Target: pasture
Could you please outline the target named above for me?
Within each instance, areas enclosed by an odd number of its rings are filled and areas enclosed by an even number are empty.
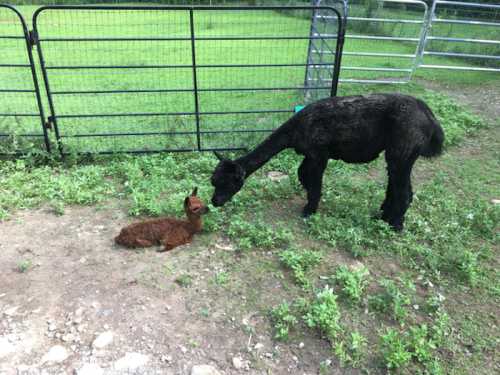
[[[151,249],[132,251],[114,245],[113,238],[122,226],[143,217],[182,216],[182,201],[195,185],[207,203],[211,195],[210,176],[218,160],[210,153],[91,156],[70,155],[64,160],[37,152],[36,144],[25,144],[26,156],[0,160],[0,300],[2,352],[0,372],[45,370],[68,374],[90,362],[111,373],[125,353],[142,353],[148,362],[130,371],[140,373],[189,374],[193,365],[210,364],[224,374],[323,374],[350,373],[494,374],[498,372],[499,234],[499,74],[419,71],[414,82],[407,85],[340,85],[340,95],[387,91],[410,93],[427,101],[446,132],[446,151],[440,159],[419,160],[413,173],[415,200],[408,211],[405,232],[398,234],[372,217],[384,197],[386,178],[384,158],[367,165],[352,165],[331,161],[325,174],[323,194],[318,213],[305,221],[299,215],[305,200],[295,173],[302,159],[290,151],[283,152],[250,178],[233,200],[205,216],[205,230],[191,245],[163,254]],[[94,43],[46,42],[46,65],[190,64],[191,52],[184,41],[138,43],[123,41],[102,49]],[[272,129],[292,114],[294,104],[303,104],[303,91],[200,92],[202,111],[277,109],[289,111],[276,114],[203,116],[203,130]],[[95,91],[141,88],[191,89],[193,81],[189,68],[161,69],[119,70],[50,71],[53,91]],[[40,16],[40,28],[48,38],[54,25],[66,35],[94,37],[104,29],[109,36],[149,35],[153,32],[184,36],[187,31],[185,13],[127,15],[125,19],[105,14],[101,18],[82,12],[79,19]],[[155,93],[54,95],[58,114],[193,112],[193,93]],[[228,63],[303,62],[307,53],[307,40],[296,40],[278,44],[264,41],[200,42],[198,64]],[[59,125],[65,135],[129,132],[193,132],[192,115],[146,116],[62,119]],[[243,35],[259,26],[258,33],[308,34],[308,21],[269,11],[265,17],[230,13],[221,18],[200,17],[196,32],[200,35]],[[200,85],[205,88],[295,86],[303,84],[304,67],[282,69],[200,69]],[[167,144],[190,149],[196,142],[192,133],[169,137],[127,136],[64,138],[68,150],[93,150],[156,149]],[[237,146],[257,143],[265,134],[236,134],[204,135],[205,146]],[[344,50],[407,53],[414,47],[398,42],[369,43],[355,40],[347,42]],[[37,120],[0,118],[0,132],[39,131]],[[9,94],[0,112],[29,110],[26,104],[29,94]],[[64,362],[42,362],[42,358],[55,344],[64,346],[70,354]],[[20,71],[15,79],[0,76],[2,87],[23,87],[30,79]],[[97,349],[92,342],[104,330],[114,332],[113,342]],[[3,57],[22,61],[12,40]],[[345,56],[343,64],[360,65],[359,57]],[[344,72],[342,77],[369,77],[366,72]],[[5,138],[1,147],[8,151],[17,137]],[[35,7],[19,7],[29,20]],[[279,172],[281,180],[272,180],[268,172]],[[363,65],[374,63],[372,58],[365,58]]]

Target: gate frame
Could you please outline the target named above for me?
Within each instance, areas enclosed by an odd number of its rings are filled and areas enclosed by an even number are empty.
[[[246,147],[234,147],[230,148],[222,147],[203,148],[201,144],[200,115],[204,115],[199,108],[199,92],[197,78],[196,50],[195,43],[197,39],[194,33],[194,22],[193,17],[194,11],[222,11],[229,10],[234,11],[285,10],[328,10],[337,16],[338,22],[336,37],[331,39],[337,39],[337,44],[334,63],[328,65],[333,67],[333,76],[330,95],[336,96],[340,72],[340,67],[345,29],[345,21],[338,10],[330,6],[210,6],[128,6],[68,5],[48,5],[37,8],[33,15],[33,27],[32,36],[37,48],[51,115],[48,122],[53,125],[60,154],[64,157],[64,152],[60,134],[57,123],[57,116],[54,105],[43,52],[39,37],[39,33],[37,25],[37,19],[41,12],[48,10],[89,10],[104,11],[108,10],[171,11],[189,11],[191,49],[194,86],[192,90],[195,102],[195,112],[189,115],[195,115],[197,147],[193,149],[150,150],[108,151],[97,152],[97,154],[140,153],[210,151],[227,151],[246,150]],[[272,113],[277,111],[265,110],[257,113]],[[273,37],[273,39],[291,39],[290,37]],[[309,68],[309,60],[305,61],[304,67]],[[313,35],[309,35],[309,40]],[[302,39],[293,37],[292,39]],[[240,113],[249,113],[245,111]]]
[[[51,146],[47,130],[50,128],[50,124],[46,121],[44,112],[36,70],[32,49],[35,43],[28,28],[25,20],[21,13],[13,6],[6,4],[0,4],[0,8],[4,8],[13,12],[19,20],[22,28],[29,62],[29,66],[31,72],[33,83],[33,90],[29,91],[35,94],[41,126],[44,133],[35,136],[43,136],[45,144],[46,151],[50,153],[51,151]],[[5,64],[4,67],[14,67],[18,65]],[[3,92],[15,92],[18,90],[11,90],[7,89]],[[29,117],[19,113],[18,117]],[[22,152],[17,152],[14,154],[22,154]],[[15,39],[21,39],[21,37]],[[28,66],[22,66],[27,68]]]
[[[460,6],[472,8],[494,9],[500,11],[500,4],[481,3],[458,1],[432,0],[431,10],[429,13],[428,27],[422,41],[422,50],[418,67],[426,69],[444,69],[462,71],[500,72],[500,68],[479,67],[469,66],[445,65],[436,65],[422,64],[424,56],[432,56],[473,58],[496,59],[500,59],[500,56],[479,55],[463,53],[454,53],[438,51],[426,51],[427,42],[432,40],[454,42],[494,44],[500,45],[500,40],[483,39],[483,40],[464,38],[450,38],[446,37],[429,35],[434,23],[456,23],[468,25],[483,25],[500,27],[500,23],[481,21],[456,20],[436,17],[436,9],[441,5]]]

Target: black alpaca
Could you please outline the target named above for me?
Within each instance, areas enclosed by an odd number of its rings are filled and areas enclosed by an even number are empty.
[[[374,95],[337,97],[323,99],[309,105],[292,117],[278,128],[265,140],[249,153],[235,160],[221,159],[213,173],[211,182],[215,189],[212,199],[213,206],[222,206],[236,193],[242,188],[245,179],[262,166],[275,155],[287,148],[293,148],[297,153],[306,156],[298,169],[299,181],[307,192],[307,203],[302,211],[305,218],[316,212],[321,195],[322,177],[329,159],[339,159],[349,163],[366,163],[376,159],[384,149],[389,179],[385,199],[381,207],[382,219],[388,223],[396,230],[403,230],[404,215],[412,200],[411,170],[418,156],[431,157],[441,154],[444,137],[442,128],[427,105],[422,101],[410,96],[398,94],[372,94]]]

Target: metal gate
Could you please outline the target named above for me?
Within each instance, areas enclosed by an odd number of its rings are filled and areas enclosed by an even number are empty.
[[[430,69],[445,69],[449,70],[470,71],[500,72],[500,5],[467,2],[434,0],[431,13],[432,17],[431,21],[432,27],[427,35],[425,49],[423,53],[423,63],[419,67]]]
[[[50,152],[50,144],[44,122],[44,116],[31,48],[30,37],[24,18],[15,7],[0,4],[0,122],[0,154],[14,154],[40,148],[36,143],[41,143]]]
[[[120,6],[47,6],[37,10],[33,17],[33,26],[51,114],[50,120],[62,153],[77,152],[108,153],[125,152],[190,151],[230,150],[245,148],[279,125],[293,113],[295,106],[304,104],[304,76],[307,65],[309,39],[321,38],[330,39],[336,44],[342,38],[342,18],[335,8],[306,6],[288,7],[202,7]],[[318,10],[336,20],[336,32],[326,36],[310,36],[311,13]],[[336,48],[336,53],[314,65],[326,66],[334,72],[330,94],[335,96],[340,60],[341,48]]]

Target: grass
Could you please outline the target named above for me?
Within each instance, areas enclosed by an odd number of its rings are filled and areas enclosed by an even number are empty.
[[[407,214],[406,231],[395,235],[384,223],[371,219],[383,198],[386,180],[383,159],[367,165],[348,165],[332,160],[325,175],[323,197],[318,214],[306,221],[298,218],[304,194],[295,174],[301,158],[292,152],[283,152],[248,180],[241,192],[223,208],[214,208],[205,218],[205,233],[201,236],[210,247],[212,238],[224,237],[238,250],[221,258],[224,264],[209,281],[219,294],[245,295],[245,303],[233,298],[234,308],[266,311],[274,327],[273,336],[292,345],[306,335],[324,347],[346,367],[356,367],[371,373],[384,373],[388,370],[404,373],[493,374],[494,353],[498,345],[498,330],[495,315],[500,296],[499,289],[498,258],[500,209],[489,201],[498,197],[499,176],[498,131],[444,95],[412,85],[389,88],[423,98],[431,107],[446,131],[446,152],[439,160],[418,160],[414,174],[415,198]],[[9,220],[17,210],[50,206],[55,214],[62,215],[73,205],[103,205],[113,199],[132,216],[182,215],[182,199],[197,185],[203,200],[210,200],[209,177],[217,161],[211,154],[173,154],[77,158],[41,160],[37,153],[15,160],[0,160],[0,220]],[[153,111],[160,103],[167,109],[190,109],[190,98],[165,95],[165,101],[148,95],[116,100],[105,95],[87,95],[85,100],[62,95],[55,104],[64,111],[120,111],[124,105],[130,111]],[[155,87],[157,72],[121,75],[117,77],[104,70],[86,80],[66,74],[54,74],[54,83],[61,89],[81,87],[88,90],[96,87],[119,88],[123,85]],[[278,94],[202,96],[202,105],[208,110],[286,106],[290,108],[302,99],[298,92],[291,95]],[[60,128],[69,134],[84,126],[87,132],[134,129],[157,129],[158,119],[144,118],[125,124],[117,118],[101,123],[94,120],[62,122]],[[69,140],[68,147],[95,149],[141,147],[156,147],[166,140],[157,137],[151,142],[144,137],[139,140]],[[277,126],[284,115],[250,118],[207,119],[206,126]],[[245,32],[255,24],[256,18],[221,23],[206,18],[207,28],[199,31],[207,34],[225,31]],[[254,52],[264,46],[247,44],[212,54],[209,46],[201,47],[200,60],[242,58],[244,49]],[[170,23],[155,13],[138,20],[128,33],[146,32],[143,22],[174,29],[185,21],[180,14],[173,15]],[[253,72],[250,76],[229,76],[225,82],[216,73],[200,77],[208,84],[258,84]],[[491,75],[454,75],[444,71],[443,81],[465,84],[486,82]],[[304,75],[267,72],[263,84],[297,83]],[[195,271],[178,273],[175,279],[185,293],[197,293]],[[163,130],[192,129],[192,119],[180,117],[162,120]],[[48,63],[68,64],[77,62],[78,51],[57,59],[57,50],[48,48]],[[355,94],[388,90],[386,86],[367,87],[342,85],[341,94]],[[184,54],[167,56],[155,50],[144,63],[162,59],[168,63],[186,63]],[[172,87],[180,88],[190,77],[187,73],[161,78]],[[289,178],[274,183],[265,176],[271,170],[288,174]],[[115,54],[117,64],[142,57],[138,47],[139,55]],[[284,16],[280,24],[287,33],[291,25],[307,25]],[[217,301],[196,310],[208,320]],[[101,63],[111,56],[89,53],[88,62]],[[173,146],[188,146],[194,139],[186,137],[171,140]],[[327,374],[333,363],[318,358],[318,367]],[[465,143],[479,143],[477,153],[459,148]],[[349,48],[378,50],[376,45],[350,44]],[[225,137],[214,141],[218,144],[249,141]],[[289,59],[302,59],[302,45],[298,45]],[[75,31],[67,19],[60,24],[70,33]],[[25,272],[31,267],[21,260],[18,271]],[[21,105],[21,98],[9,98],[9,105]],[[272,25],[263,21],[261,32],[266,33]],[[402,47],[397,44],[384,44],[388,51]],[[269,291],[269,278],[280,285]],[[88,35],[98,30],[89,24]],[[171,273],[167,266],[160,266],[163,273]],[[127,46],[115,44],[115,52]],[[171,48],[183,47],[173,42]]]

